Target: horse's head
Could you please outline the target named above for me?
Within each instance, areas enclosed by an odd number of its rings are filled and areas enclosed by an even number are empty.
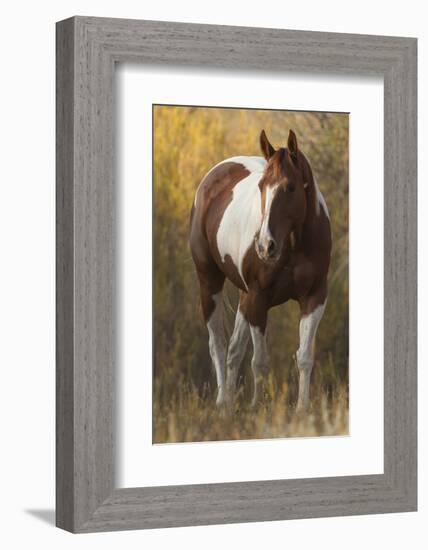
[[[260,136],[260,146],[267,163],[264,175],[259,184],[261,194],[262,212],[262,223],[260,229],[255,238],[255,246],[257,254],[262,261],[269,263],[276,263],[287,246],[293,248],[301,230],[306,214],[307,203],[306,188],[308,184],[305,177],[307,168],[302,155],[298,149],[296,134],[291,129],[288,138],[287,148],[280,148],[276,151],[268,140],[263,129]]]

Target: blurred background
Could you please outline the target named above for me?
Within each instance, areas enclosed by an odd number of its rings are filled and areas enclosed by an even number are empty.
[[[158,443],[166,442],[348,434],[348,149],[349,117],[344,113],[325,113],[154,105],[153,110],[154,182],[154,341],[153,441]],[[253,387],[250,369],[251,346],[241,368],[237,405],[234,415],[226,417],[215,410],[216,384],[208,349],[208,334],[201,315],[198,284],[188,244],[189,218],[195,192],[203,176],[217,163],[229,157],[239,155],[260,155],[259,136],[263,127],[274,147],[286,146],[289,128],[295,130],[299,145],[311,164],[314,176],[326,200],[331,218],[333,247],[329,276],[329,299],[318,332],[311,388],[311,409],[305,417],[299,419],[294,413],[298,387],[298,375],[294,355],[298,347],[299,309],[297,303],[291,302],[270,310],[268,328],[270,364],[265,403],[258,411],[248,411],[248,405]],[[232,331],[238,291],[228,282],[224,289],[233,308],[226,306],[225,326],[228,336]]]

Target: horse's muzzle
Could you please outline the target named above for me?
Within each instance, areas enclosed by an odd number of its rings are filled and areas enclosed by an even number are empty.
[[[278,251],[278,247],[276,241],[272,238],[267,239],[267,241],[262,243],[260,240],[258,235],[256,235],[255,240],[255,249],[259,259],[266,263],[273,263],[277,260],[279,256]]]

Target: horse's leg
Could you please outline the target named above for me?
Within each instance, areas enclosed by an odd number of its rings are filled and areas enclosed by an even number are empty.
[[[225,403],[225,366],[227,345],[224,326],[223,315],[223,299],[222,292],[225,278],[223,274],[218,270],[213,269],[209,274],[198,272],[200,287],[201,303],[202,311],[209,335],[209,349],[211,358],[215,369],[218,391],[216,403],[219,406]]]
[[[249,342],[250,332],[248,322],[244,317],[244,313],[246,297],[246,293],[241,292],[240,299],[235,319],[234,329],[230,341],[227,356],[227,361],[226,398],[231,403],[233,402],[236,386],[238,372],[246,351]]]
[[[266,339],[266,331],[268,307],[264,295],[260,292],[250,290],[246,302],[246,318],[249,322],[251,338],[253,345],[253,356],[251,364],[254,380],[254,392],[251,404],[253,408],[258,404],[262,397],[264,384],[269,360]]]
[[[299,348],[296,354],[297,364],[299,371],[299,390],[297,406],[297,411],[302,411],[308,408],[309,402],[310,379],[314,361],[314,353],[316,332],[320,321],[323,315],[326,303],[326,297],[324,293],[321,298],[318,296],[313,296],[301,302],[301,315],[299,329]]]
[[[267,348],[266,339],[266,335],[261,331],[259,327],[250,325],[251,336],[253,344],[253,356],[251,364],[254,380],[254,392],[251,404],[252,408],[256,407],[262,398],[265,379],[267,372],[269,358]]]

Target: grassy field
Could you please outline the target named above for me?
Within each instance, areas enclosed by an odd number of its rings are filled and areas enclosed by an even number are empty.
[[[154,443],[161,443],[256,439],[263,439],[291,437],[308,437],[342,435],[348,435],[348,386],[343,383],[332,387],[324,381],[322,374],[314,368],[312,390],[313,397],[309,410],[304,413],[295,413],[295,405],[297,394],[297,372],[290,387],[286,382],[278,386],[272,373],[268,376],[264,402],[254,411],[249,406],[251,399],[243,385],[239,388],[234,410],[230,411],[218,410],[215,405],[215,388],[207,385],[201,393],[196,388],[187,386],[185,382],[180,383],[170,401],[166,402],[158,396],[154,401]]]

